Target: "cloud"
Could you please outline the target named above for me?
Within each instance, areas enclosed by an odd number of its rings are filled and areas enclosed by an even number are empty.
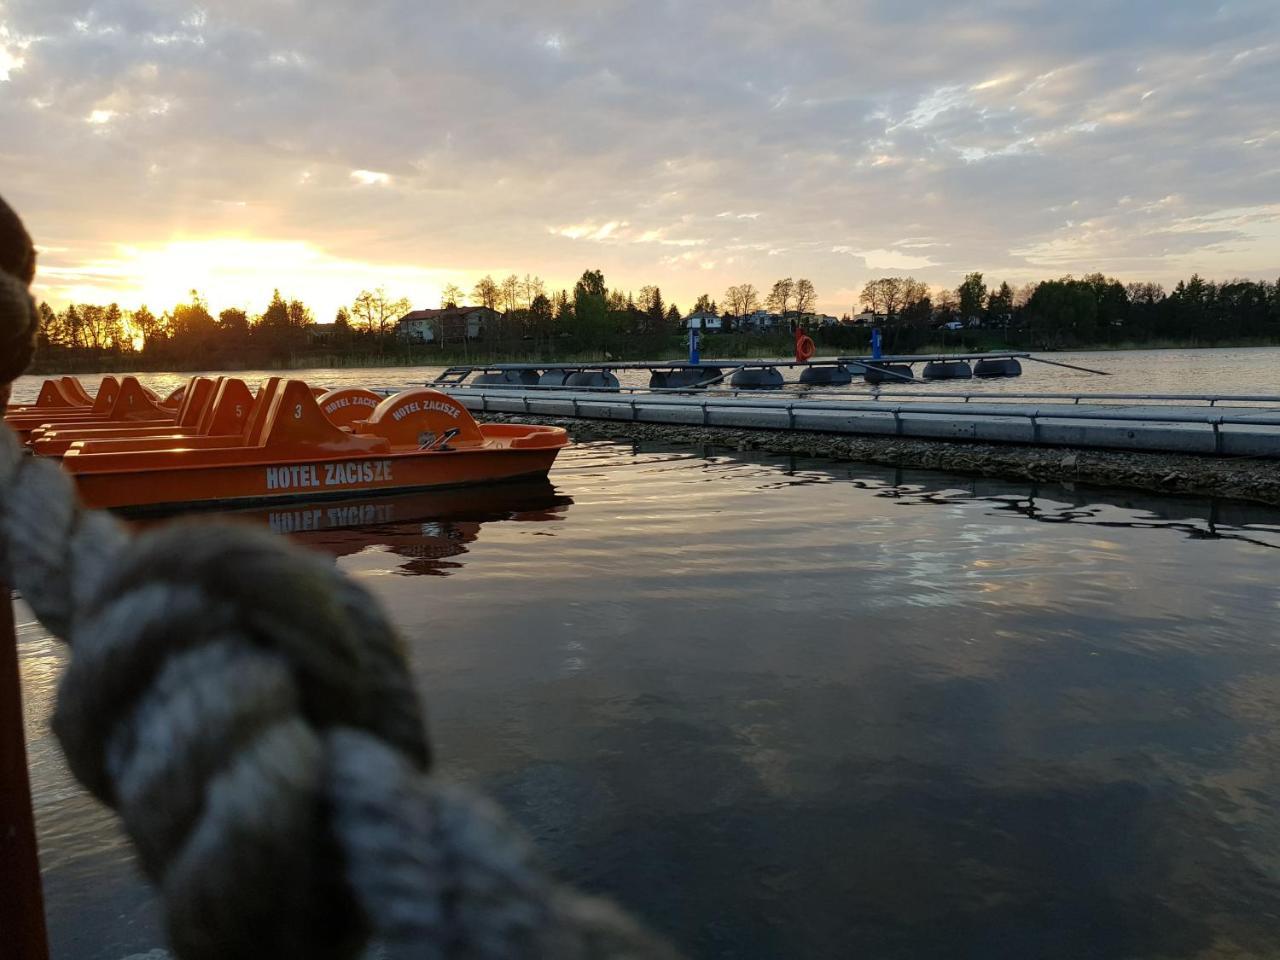
[[[147,249],[192,238],[240,237],[267,244],[309,243],[335,262],[385,266],[391,292],[430,303],[438,275],[541,274],[555,290],[595,266],[624,290],[655,282],[681,305],[744,280],[763,288],[784,275],[810,277],[826,310],[877,271],[912,271],[928,283],[954,285],[969,268],[1017,283],[1056,270],[1096,269],[1169,282],[1185,272],[1280,274],[1280,252],[1267,219],[1237,222],[1229,211],[1256,211],[1280,196],[1279,132],[1269,91],[1280,88],[1280,10],[1272,0],[1146,0],[1004,5],[998,14],[976,0],[849,4],[831,0],[683,5],[562,2],[423,4],[411,0],[313,5],[232,0],[198,7],[123,0],[0,0],[0,118],[7,140],[0,166],[6,197],[23,211],[41,243],[62,248],[59,265],[94,264],[116,243]],[[261,269],[262,291],[319,283],[286,257]],[[128,272],[112,281],[123,303],[147,294]]]
[[[352,170],[350,175],[353,181],[358,184],[368,186],[372,185],[385,186],[391,184],[391,176],[384,172],[361,169]]]
[[[917,256],[905,253],[898,249],[883,249],[860,250],[841,245],[832,248],[832,252],[852,255],[861,258],[868,269],[897,271],[916,270],[934,265],[934,261],[926,256]]]

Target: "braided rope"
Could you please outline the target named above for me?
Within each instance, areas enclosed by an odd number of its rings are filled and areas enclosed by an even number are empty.
[[[0,576],[16,586],[48,629],[69,641],[72,657],[61,683],[53,725],[74,775],[98,798],[118,812],[146,873],[161,891],[170,942],[182,958],[351,958],[373,937],[426,958],[674,958],[671,948],[606,902],[584,896],[550,880],[519,833],[494,806],[432,777],[423,720],[399,640],[374,597],[318,558],[265,532],[241,526],[181,521],[132,537],[110,515],[80,507],[70,478],[52,463],[29,458],[9,429],[0,430]],[[0,295],[0,344],[20,342],[29,311]],[[28,302],[25,279],[8,273]]]

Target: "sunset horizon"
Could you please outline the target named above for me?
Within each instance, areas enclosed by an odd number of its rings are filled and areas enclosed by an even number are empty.
[[[0,108],[13,135],[4,155],[6,192],[30,223],[41,253],[35,295],[58,309],[81,301],[165,310],[197,291],[214,307],[260,312],[275,289],[304,301],[323,324],[367,288],[434,308],[448,283],[469,294],[481,276],[538,275],[548,291],[569,290],[584,270],[601,269],[611,289],[634,292],[654,284],[686,313],[702,293],[718,300],[728,286],[804,276],[815,283],[819,312],[848,314],[868,279],[911,275],[935,289],[952,288],[971,270],[1013,286],[1073,274],[1172,284],[1187,278],[1274,280],[1280,273],[1280,134],[1264,91],[1280,83],[1280,51],[1258,38],[1277,16],[1264,2],[1227,2],[1211,11],[1138,3],[1099,18],[1033,6],[995,16],[946,4],[908,23],[878,4],[743,8],[737,15],[673,4],[646,12],[617,5],[606,18],[569,3],[431,11],[390,3],[353,16],[242,4],[174,5],[8,2],[0,5]]]

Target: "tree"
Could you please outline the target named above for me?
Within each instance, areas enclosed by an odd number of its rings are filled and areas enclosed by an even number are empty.
[[[589,295],[597,295],[603,298],[608,293],[602,271],[598,270],[586,270],[574,287],[575,301],[580,291]]]
[[[766,306],[785,317],[792,302],[795,294],[795,281],[788,277],[784,279],[776,281],[765,300]]]
[[[455,284],[449,283],[442,289],[441,296],[441,308],[456,308],[462,303],[464,296],[463,291]]]
[[[507,312],[513,312],[519,308],[520,304],[521,283],[517,275],[511,274],[501,283],[501,300]]]
[[[608,319],[607,290],[602,272],[598,270],[586,270],[575,285],[573,309],[574,326],[579,336],[589,344],[603,344],[606,337]]]
[[[174,338],[198,344],[210,344],[217,330],[217,324],[207,307],[207,303],[195,289],[190,294],[190,302],[175,306],[170,314],[169,327]]]
[[[873,313],[891,318],[895,317],[902,307],[903,294],[901,278],[886,277],[869,281],[864,286],[860,296],[860,301],[864,307]]]
[[[1165,296],[1162,285],[1158,283],[1144,282],[1135,282],[1126,285],[1126,293],[1131,303],[1140,304],[1151,306],[1163,300]]]
[[[809,314],[813,312],[816,305],[816,289],[810,280],[802,278],[796,281],[794,291],[796,311],[801,314]]]
[[[727,288],[723,298],[726,304],[726,311],[730,316],[741,317],[747,315],[759,309],[760,301],[759,294],[753,284],[744,283]]]
[[[653,334],[661,332],[665,324],[666,307],[659,287],[646,285],[642,287],[637,305],[639,310],[644,314],[644,332]]]
[[[989,326],[1001,328],[1007,332],[1008,326],[1013,314],[1013,292],[1007,282],[1002,282],[998,290],[990,294],[987,302],[986,321]]]
[[[957,295],[953,289],[943,287],[938,292],[930,318],[940,324],[946,324],[959,320],[959,308]]]
[[[561,290],[555,297],[553,301],[553,329],[556,334],[567,334],[572,332],[575,324],[574,301],[570,300],[567,291]]]
[[[284,328],[289,325],[288,306],[277,289],[273,290],[272,298],[267,308],[258,319],[258,324],[265,327]]]
[[[82,337],[80,313],[74,304],[70,304],[61,316],[61,326],[65,344],[71,347],[79,347],[84,345]]]
[[[334,324],[335,332],[340,331],[349,331],[350,327],[350,314],[346,307],[340,306],[337,310],[335,315]]]
[[[104,344],[116,350],[132,350],[132,340],[126,336],[123,313],[117,303],[112,302],[105,308],[104,317]]]
[[[406,298],[390,299],[384,287],[380,286],[375,291],[363,290],[352,304],[351,313],[355,327],[379,338],[379,349],[382,349],[381,340],[398,319],[410,310],[410,303]]]
[[[904,310],[912,305],[929,299],[929,289],[926,284],[911,277],[899,278],[899,290],[902,306]]]
[[[539,291],[534,295],[529,308],[529,331],[535,338],[548,339],[552,336],[554,328],[554,315],[551,301],[546,296],[543,292]]]
[[[218,320],[219,325],[225,335],[234,340],[241,341],[247,336],[249,329],[249,320],[247,312],[240,308],[226,308],[219,313]]]
[[[144,348],[162,337],[163,333],[161,322],[149,309],[144,303],[136,310],[131,313],[129,320],[131,326],[142,339]]]
[[[40,347],[46,347],[53,345],[63,345],[61,324],[57,314],[47,302],[41,301],[37,309],[38,321],[38,337]]]
[[[898,317],[907,306],[918,303],[928,298],[928,289],[926,285],[912,277],[886,277],[866,282],[860,296],[860,301],[865,308],[876,314],[885,316],[891,319]]]
[[[693,310],[694,313],[718,314],[717,306],[715,301],[711,300],[708,294],[703,293],[696,300]]]
[[[521,289],[524,305],[531,309],[534,301],[537,297],[545,293],[543,280],[535,275],[526,274],[521,284]]]
[[[487,275],[476,283],[472,296],[478,303],[491,310],[496,310],[501,296],[500,288],[491,276]]]
[[[1088,283],[1068,277],[1039,284],[1024,309],[1033,334],[1041,344],[1054,345],[1073,340],[1087,342],[1094,337],[1097,323],[1097,301],[1092,287]]]
[[[206,302],[197,291],[191,290],[189,303],[177,304],[168,316],[168,325],[172,340],[186,352],[196,356],[216,349],[219,338],[218,324],[209,311]]]
[[[676,305],[673,303],[669,305],[665,318],[665,327],[670,331],[679,330],[683,324],[682,314]]]
[[[960,315],[963,321],[967,323],[973,319],[981,317],[986,305],[987,295],[987,287],[980,272],[970,272],[956,289]]]
[[[1124,285],[1115,279],[1106,277],[1102,273],[1095,272],[1084,277],[1082,281],[1092,289],[1097,307],[1097,324],[1103,330],[1124,326],[1128,319],[1130,302]]]
[[[79,312],[84,345],[93,349],[101,349],[107,345],[109,334],[105,308],[97,305],[81,304]]]
[[[296,298],[291,298],[287,306],[287,321],[290,328],[297,330],[304,330],[313,324],[313,316],[309,308]],[[394,315],[398,317],[409,309],[408,300],[399,301],[404,308]]]

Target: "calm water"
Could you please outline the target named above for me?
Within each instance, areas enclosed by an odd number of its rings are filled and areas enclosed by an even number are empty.
[[[1232,958],[1275,956],[1280,940],[1280,512],[1238,505],[967,479],[942,474],[681,448],[583,444],[562,455],[549,484],[251,514],[325,552],[384,601],[406,636],[444,772],[495,795],[532,834],[556,871],[571,882],[615,896],[699,957]],[[154,909],[112,820],[70,782],[46,726],[63,653],[29,623],[20,643],[51,925],[58,960],[116,960],[160,945]]]
[[[1048,359],[1081,365],[1111,374],[1102,376],[1026,361],[1023,377],[988,381],[914,383],[902,388],[920,394],[961,391],[999,393],[1031,391],[1085,393],[1257,393],[1280,394],[1280,347],[1260,348],[1105,352],[1043,355]],[[318,385],[339,386],[400,387],[422,384],[440,373],[440,367],[300,370],[288,373]],[[141,374],[143,381],[163,394],[183,383],[191,374]],[[43,377],[23,377],[15,385],[15,403],[34,399]],[[619,374],[624,385],[647,386],[648,372],[624,371]],[[239,374],[252,384],[274,373],[267,371],[249,371]],[[857,380],[851,390],[870,389]],[[789,379],[795,379],[795,371],[783,371]],[[96,383],[96,377],[85,376],[86,383]]]

